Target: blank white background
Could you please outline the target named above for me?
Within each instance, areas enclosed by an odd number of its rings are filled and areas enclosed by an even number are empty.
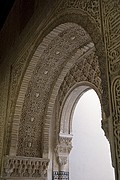
[[[75,109],[73,120],[73,148],[71,151],[69,158],[69,164],[70,180],[114,180],[114,171],[111,164],[111,158],[109,145],[108,141],[105,136],[103,131],[101,128],[101,107],[98,96],[97,95],[94,90],[89,90],[88,92],[84,93],[78,102],[77,105]]]

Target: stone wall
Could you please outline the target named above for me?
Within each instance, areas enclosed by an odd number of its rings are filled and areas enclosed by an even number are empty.
[[[101,75],[103,92],[102,95],[102,107],[105,112],[107,119],[107,123],[109,130],[110,141],[113,164],[116,170],[116,180],[120,179],[119,168],[119,145],[120,141],[119,132],[120,134],[119,125],[119,104],[120,76],[120,38],[119,33],[120,25],[119,21],[120,17],[120,5],[118,1],[96,0],[92,1],[88,0],[87,1],[83,0],[81,1],[77,0],[57,1],[51,2],[47,0],[43,2],[36,1],[36,3],[32,0],[27,5],[27,1],[22,1],[16,0],[14,5],[0,34],[1,43],[0,47],[1,61],[0,74],[1,72],[0,81],[0,103],[1,107],[0,116],[1,119],[0,124],[0,158],[2,163],[2,155],[8,155],[15,151],[10,151],[11,147],[11,132],[13,131],[12,142],[16,147],[16,139],[14,139],[14,135],[16,135],[16,129],[19,129],[19,122],[17,125],[13,118],[21,118],[21,112],[19,112],[19,105],[23,107],[24,97],[22,104],[16,104],[16,102],[21,103],[20,98],[21,98],[20,94],[23,81],[27,83],[24,94],[27,92],[28,85],[32,74],[32,72],[29,65],[34,54],[34,59],[41,62],[41,67],[45,64],[43,63],[40,54],[41,48],[40,44],[43,42],[44,50],[49,54],[50,53],[46,50],[49,40],[43,41],[46,36],[55,28],[61,24],[64,24],[69,22],[81,25],[90,36],[91,40],[94,44],[98,58]],[[44,108],[43,116],[40,118],[46,122],[46,128],[50,129],[47,126],[49,119],[49,109],[52,106],[49,105],[50,93],[47,100],[47,104],[48,110]],[[44,65],[45,79],[48,72],[47,72],[46,68],[48,64]],[[56,80],[55,78],[53,84],[48,86],[52,89]],[[56,49],[56,56],[59,56],[59,51]],[[53,40],[54,42],[55,34],[58,32],[52,34]],[[28,76],[24,76],[26,72],[28,72]],[[31,76],[29,76],[29,71],[31,71]],[[38,108],[43,109],[42,105]],[[13,130],[13,123],[15,125]],[[42,128],[44,125],[42,122]]]

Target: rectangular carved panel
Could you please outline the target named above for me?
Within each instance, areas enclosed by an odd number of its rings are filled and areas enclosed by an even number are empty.
[[[47,180],[47,169],[49,161],[48,159],[29,157],[13,156],[6,156],[4,160],[4,165],[3,178],[8,179],[14,178],[23,179],[29,179],[39,178],[41,180]]]

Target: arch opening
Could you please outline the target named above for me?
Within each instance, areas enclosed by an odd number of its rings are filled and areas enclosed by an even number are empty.
[[[114,171],[111,164],[110,155],[109,143],[105,137],[104,134],[103,130],[101,128],[101,107],[99,99],[96,93],[93,89],[90,89],[82,95],[77,102],[76,106],[74,110],[72,124],[72,132],[73,136],[72,143],[73,148],[72,149],[69,156],[69,170],[70,180],[74,180],[72,179],[79,180],[79,179],[86,180],[90,180],[88,179],[96,180],[107,179],[111,180],[115,179],[114,175]]]

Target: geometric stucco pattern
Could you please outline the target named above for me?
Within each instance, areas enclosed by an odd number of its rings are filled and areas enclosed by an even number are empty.
[[[50,43],[48,47],[43,53],[35,69],[32,77],[26,94],[23,108],[20,123],[19,133],[18,148],[17,155],[32,156],[41,157],[42,150],[41,147],[42,140],[41,138],[42,136],[41,131],[43,126],[43,122],[45,111],[46,105],[49,99],[50,94],[56,80],[64,66],[71,56],[74,55],[77,50],[78,49],[89,43],[91,39],[87,33],[80,27],[76,25],[66,30],[61,33]]]
[[[103,90],[102,89],[101,82],[101,78],[100,71],[98,63],[98,58],[95,54],[95,51],[92,51],[87,57],[82,59],[78,59],[78,60],[75,64],[67,74],[59,90],[57,100],[59,103],[57,110],[58,111],[57,114],[58,114],[56,118],[56,128],[55,128],[57,133],[56,136],[56,138],[58,133],[59,135],[59,132],[63,132],[67,135],[70,131],[69,127],[65,128],[66,124],[71,124],[71,122],[67,122],[66,123],[67,119],[63,118],[63,121],[65,122],[61,122],[61,114],[60,116],[63,107],[62,103],[63,103],[67,95],[71,88],[77,84],[81,83],[82,84],[83,82],[83,85],[87,85],[87,83],[89,83],[91,87],[89,88],[94,88],[98,94],[99,97],[102,104],[102,98],[101,100]],[[69,120],[70,121],[70,118]],[[64,130],[65,129],[67,130]]]
[[[66,76],[60,88],[59,95],[59,100],[60,104],[62,103],[65,96],[69,91],[71,87],[75,85],[76,83],[81,82],[89,82],[95,85],[97,89],[97,93],[99,93],[99,95],[102,95],[102,90],[101,83],[100,72],[98,63],[98,59],[94,52],[92,52],[89,56],[79,62],[79,60],[69,72]]]

